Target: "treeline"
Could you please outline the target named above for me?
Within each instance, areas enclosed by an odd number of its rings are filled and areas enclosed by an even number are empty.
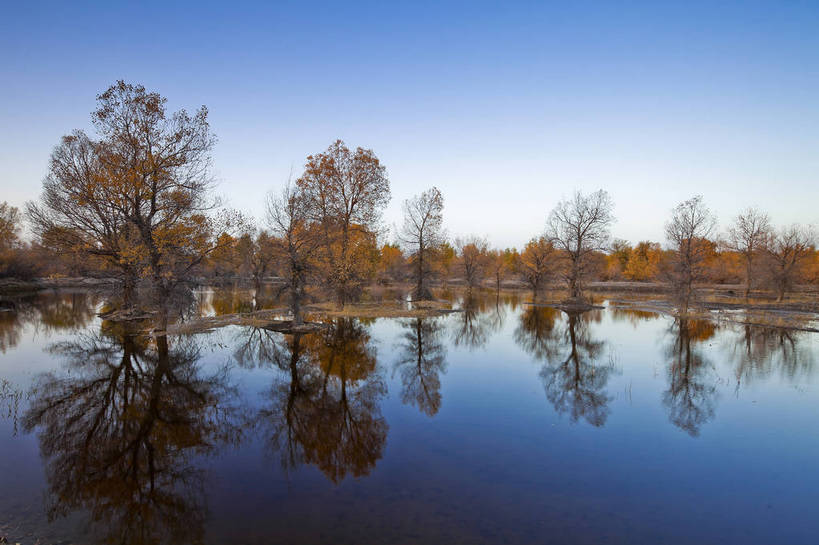
[[[205,106],[192,113],[166,111],[166,98],[121,80],[97,97],[98,107],[92,114],[96,135],[77,130],[62,138],[51,155],[40,199],[27,204],[25,214],[4,203],[0,206],[0,276],[22,278],[51,275],[116,277],[121,284],[125,308],[165,300],[196,282],[251,279],[257,286],[274,276],[287,292],[295,320],[300,320],[303,303],[312,293],[332,298],[340,307],[359,299],[365,287],[373,283],[410,283],[414,299],[429,298],[432,285],[460,284],[469,289],[485,286],[525,285],[537,297],[546,286],[562,285],[568,290],[568,302],[582,303],[587,282],[599,280],[661,282],[672,287],[681,312],[686,312],[695,296],[698,283],[743,283],[746,297],[755,289],[769,289],[780,299],[798,283],[819,281],[819,262],[813,230],[806,226],[774,227],[763,212],[745,210],[722,232],[700,196],[677,205],[666,224],[666,243],[643,241],[633,246],[622,240],[610,240],[615,207],[605,190],[560,201],[548,215],[545,229],[520,248],[493,249],[484,238],[473,236],[450,238],[443,229],[444,196],[433,187],[404,202],[402,226],[391,235],[383,227],[380,217],[391,196],[386,169],[371,149],[350,149],[340,140],[307,159],[300,176],[267,195],[265,219],[258,223],[222,205],[212,192],[211,155],[215,140],[208,124]],[[34,237],[30,243],[20,239],[24,216]],[[152,297],[137,296],[145,289]]]

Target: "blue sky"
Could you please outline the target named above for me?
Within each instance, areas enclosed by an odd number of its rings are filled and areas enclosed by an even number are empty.
[[[520,245],[543,229],[549,209],[574,190],[608,189],[616,203],[615,237],[662,240],[662,226],[675,203],[700,192],[725,227],[740,209],[755,205],[769,212],[776,223],[819,223],[819,2],[808,2],[657,2],[267,3],[18,3],[5,5],[0,25],[0,198],[19,206],[38,195],[51,149],[65,132],[89,126],[96,95],[120,77],[166,95],[170,108],[208,106],[212,128],[220,140],[213,155],[220,193],[235,207],[261,218],[263,195],[300,171],[306,155],[324,150],[335,138],[373,149],[388,168],[394,194],[384,222],[400,223],[401,200],[436,184],[446,199],[445,222],[450,233],[487,235],[494,245]]]

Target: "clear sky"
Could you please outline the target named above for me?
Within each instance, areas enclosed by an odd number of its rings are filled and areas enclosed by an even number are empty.
[[[445,222],[450,234],[485,234],[495,246],[520,245],[543,229],[549,209],[574,190],[608,189],[616,203],[615,237],[662,240],[663,225],[675,203],[700,192],[725,226],[742,207],[757,206],[769,212],[776,223],[819,223],[819,1],[777,2],[418,2],[326,3],[225,2],[157,3],[10,2],[3,5],[0,29],[0,198],[18,206],[38,195],[50,152],[61,136],[76,128],[89,128],[96,95],[120,78],[166,95],[171,109],[209,106],[211,125],[219,140],[214,156],[220,191],[234,206],[260,218],[264,194],[299,172],[307,155],[324,150],[335,138],[373,149],[388,169],[394,197],[384,217],[388,225],[401,222],[401,201],[435,184],[445,196]]]

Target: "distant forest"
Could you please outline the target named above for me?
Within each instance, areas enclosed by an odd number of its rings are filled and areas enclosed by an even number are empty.
[[[680,312],[686,312],[698,284],[736,284],[746,298],[759,289],[781,301],[799,286],[819,284],[819,259],[813,227],[804,225],[773,226],[763,210],[740,210],[722,232],[702,196],[695,196],[669,211],[664,241],[629,242],[611,238],[614,206],[608,192],[576,193],[544,214],[545,228],[520,248],[493,248],[480,236],[449,238],[443,228],[445,196],[434,186],[403,202],[404,220],[395,233],[382,227],[381,214],[391,197],[387,171],[373,150],[360,147],[352,149],[340,140],[306,158],[301,175],[282,186],[268,188],[265,219],[257,222],[240,211],[224,208],[215,194],[211,166],[215,139],[208,124],[208,110],[167,112],[165,98],[140,86],[119,81],[97,97],[97,108],[92,114],[94,135],[75,129],[61,139],[52,151],[40,198],[20,210],[5,203],[0,204],[0,277],[24,280],[43,277],[106,277],[120,282],[124,306],[140,305],[147,300],[160,301],[191,284],[244,281],[257,285],[274,280],[282,285],[296,317],[304,300],[333,299],[340,307],[359,299],[364,289],[373,284],[407,284],[414,299],[430,298],[432,287],[458,285],[468,289],[518,287],[530,290],[536,298],[547,288],[565,287],[567,300],[581,301],[591,281],[661,282],[676,295]],[[33,239],[21,240],[24,224]]]

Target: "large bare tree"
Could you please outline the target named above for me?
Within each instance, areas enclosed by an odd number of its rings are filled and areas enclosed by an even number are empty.
[[[771,229],[768,215],[750,207],[736,217],[733,225],[729,228],[726,239],[727,248],[742,255],[745,267],[745,298],[749,297],[752,286],[755,261],[765,246],[765,242]]]
[[[415,280],[415,287],[413,291],[413,298],[421,300],[431,298],[428,282],[432,273],[431,256],[444,240],[442,227],[444,202],[442,194],[435,186],[404,202],[404,222],[399,234],[399,238],[409,251]]]
[[[341,306],[353,299],[360,290],[363,278],[361,264],[354,247],[357,240],[361,240],[374,230],[383,210],[390,198],[390,188],[386,170],[372,150],[359,147],[353,153],[341,140],[337,140],[325,151],[314,156],[308,156],[304,172],[296,183],[303,193],[315,220],[321,225],[323,234],[324,260],[328,269],[327,282],[335,292],[337,303]]]
[[[278,260],[284,267],[289,295],[289,302],[294,325],[303,324],[303,303],[306,293],[307,282],[315,267],[315,257],[320,242],[318,226],[313,221],[307,198],[298,187],[287,184],[281,193],[267,195],[267,222],[277,240]]]
[[[765,245],[765,250],[767,258],[769,279],[777,295],[777,299],[780,303],[799,277],[801,267],[805,260],[811,255],[815,241],[815,235],[811,229],[797,225],[791,225],[770,234]]]
[[[694,294],[694,284],[703,278],[705,271],[705,263],[709,247],[706,243],[716,229],[716,218],[702,201],[702,196],[696,196],[677,205],[673,210],[671,220],[665,225],[665,233],[674,253],[671,271],[671,278],[678,304],[678,310],[681,315],[687,314]]]
[[[569,261],[565,274],[568,283],[570,300],[581,301],[583,281],[591,265],[591,257],[595,252],[607,250],[610,237],[610,226],[614,221],[612,200],[606,191],[600,190],[584,196],[580,191],[576,191],[572,198],[559,202],[551,212],[547,221],[547,234],[557,248],[563,252]]]

